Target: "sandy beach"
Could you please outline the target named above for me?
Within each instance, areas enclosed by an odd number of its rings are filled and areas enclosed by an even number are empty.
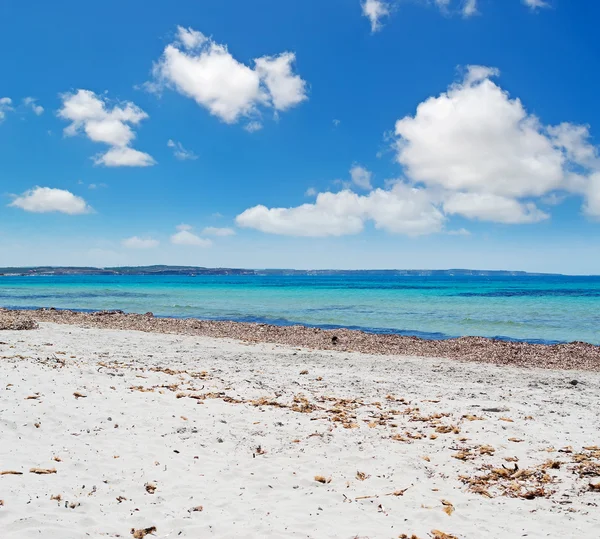
[[[201,336],[41,322],[38,329],[0,331],[0,535],[7,539],[47,537],[66,539],[86,537],[353,538],[501,538],[596,537],[600,526],[600,374],[592,370],[524,368],[444,358],[359,353]]]

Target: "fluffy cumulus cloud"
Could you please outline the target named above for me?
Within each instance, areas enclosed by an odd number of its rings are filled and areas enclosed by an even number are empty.
[[[170,240],[172,244],[184,246],[209,247],[212,245],[212,241],[208,239],[202,238],[192,232],[193,228],[190,225],[182,224],[177,227],[177,232],[171,236]]]
[[[278,111],[284,111],[299,104],[307,98],[305,81],[293,71],[295,56],[291,51],[274,56],[265,56],[254,60],[254,65],[247,65],[235,59],[226,46],[218,43],[191,28],[178,27],[176,40],[165,48],[162,56],[153,66],[153,75],[154,81],[147,85],[150,90],[157,91],[167,87],[195,100],[198,104],[223,121],[232,124],[244,117],[254,118],[259,116],[261,108],[268,108]],[[247,124],[256,128],[256,122]]]
[[[173,140],[169,139],[167,143],[167,147],[171,148],[176,159],[181,160],[195,160],[199,157],[191,151],[184,148],[182,144]]]
[[[316,194],[316,202],[289,208],[270,208],[260,205],[248,209],[235,218],[238,225],[269,233],[300,236],[337,236],[360,233],[368,221],[389,232],[415,236],[443,231],[446,220],[454,216],[509,225],[530,224],[547,220],[551,215],[537,206],[561,202],[565,196],[574,195],[584,198],[583,211],[591,217],[600,218],[600,156],[597,148],[590,141],[589,127],[567,123],[549,127],[528,112],[520,99],[512,97],[495,82],[499,70],[483,66],[469,66],[461,79],[440,95],[429,98],[417,106],[416,112],[396,121],[394,146],[397,162],[403,167],[403,180],[387,182],[387,189],[372,189],[370,171],[356,165],[351,170],[352,183],[341,183],[346,187],[341,191]],[[352,187],[368,190],[363,196],[353,192]]]
[[[202,232],[202,235],[214,236],[223,237],[231,236],[235,235],[235,231],[231,228],[225,227],[205,227]]]
[[[276,56],[259,58],[255,60],[255,70],[265,85],[271,98],[274,108],[279,111],[284,111],[297,105],[307,99],[306,92],[306,82],[299,76],[294,74],[292,67],[295,61],[295,54],[288,52]]]
[[[0,122],[1,122],[5,119],[6,115],[6,113],[13,110],[12,103],[12,99],[8,97],[0,97]]]
[[[526,223],[544,220],[549,216],[538,209],[532,199],[560,190],[593,196],[591,174],[600,168],[597,149],[590,143],[588,127],[566,123],[555,126],[544,126],[538,118],[529,113],[518,98],[512,98],[492,80],[500,74],[497,70],[480,66],[472,66],[467,69],[463,80],[450,86],[446,92],[426,100],[417,107],[416,114],[400,119],[395,126],[397,158],[410,181],[444,192],[447,198],[444,207],[447,212],[471,218],[507,223]]]
[[[124,247],[132,249],[148,249],[155,248],[159,246],[159,241],[155,239],[151,238],[143,238],[136,236],[124,239],[121,243]]]
[[[92,209],[83,198],[77,196],[66,190],[44,187],[36,187],[18,196],[15,197],[10,206],[22,209],[29,212],[38,213],[44,213],[57,212],[72,215],[90,213]]]
[[[136,126],[143,120],[148,118],[147,114],[133,103],[129,102],[111,107],[107,100],[91,91],[79,89],[74,93],[61,94],[63,104],[57,115],[63,119],[72,122],[64,130],[65,136],[73,136],[77,134],[84,134],[92,141],[109,145],[108,151],[93,158],[96,164],[113,167],[126,166],[150,166],[156,163],[154,159],[146,153],[134,149],[130,146],[136,136],[131,126]]]
[[[371,31],[374,33],[378,31],[382,28],[382,20],[390,16],[390,11],[388,3],[382,0],[366,0],[361,4],[363,16],[368,17],[371,27]]]
[[[539,209],[532,203],[522,203],[512,198],[486,193],[469,193],[459,192],[451,195],[444,201],[443,208],[447,214],[459,214],[466,218],[510,224],[516,224],[533,223],[547,219],[549,215]]]
[[[343,190],[337,193],[319,193],[315,202],[292,208],[270,208],[260,205],[250,208],[236,217],[238,226],[256,229],[267,233],[311,237],[340,236],[360,233],[364,228],[365,222],[372,221],[376,227],[394,233],[416,236],[440,231],[445,217],[432,201],[426,191],[398,182],[389,190],[375,189],[367,195],[359,195],[349,190]]]

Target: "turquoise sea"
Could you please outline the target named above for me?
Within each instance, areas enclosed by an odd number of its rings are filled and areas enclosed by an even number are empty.
[[[549,343],[579,340],[600,345],[600,277],[536,276],[501,277],[445,276],[441,277],[399,276],[391,274],[349,274],[336,275],[166,276],[66,276],[0,277],[0,305],[5,307],[28,308],[51,307],[62,309],[93,310],[116,309],[140,313],[150,311],[159,316],[259,322],[282,325],[301,324],[322,327],[346,327],[384,333],[394,333],[438,339],[460,336],[481,336]]]

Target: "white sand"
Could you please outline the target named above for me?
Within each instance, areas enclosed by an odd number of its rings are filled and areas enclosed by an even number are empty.
[[[573,456],[587,446],[600,445],[600,374],[503,368],[444,360],[306,351],[272,345],[248,345],[234,341],[43,324],[38,331],[0,332],[0,471],[21,471],[23,475],[0,475],[0,538],[34,538],[131,537],[131,528],[157,527],[153,537],[284,538],[394,538],[404,533],[425,539],[434,528],[462,539],[600,537],[600,494],[590,490],[589,483],[600,483],[600,477],[580,477],[574,470]],[[476,476],[483,465],[514,467],[505,457],[517,457],[520,470],[554,459],[563,462],[561,468],[547,470],[554,482],[542,486],[555,494],[531,500],[502,496],[497,488],[489,487],[491,498],[470,492],[458,475]],[[222,398],[176,398],[177,393],[201,394],[218,391],[241,401],[266,397],[288,405],[299,394],[322,408],[307,414],[280,407],[224,402]],[[346,406],[343,421],[332,421],[336,404],[321,397],[359,399],[365,403]],[[429,437],[439,425],[454,425],[461,431]],[[38,475],[29,472],[31,467],[56,468],[56,474]],[[457,460],[460,449],[471,449],[473,460]],[[188,371],[180,374],[150,371],[154,367]],[[480,445],[493,446],[494,455],[480,455]],[[449,516],[440,500],[448,500],[456,510]],[[315,474],[332,479],[327,485],[314,481]],[[449,413],[448,417],[413,420],[437,413]],[[156,389],[147,393],[131,389],[132,385]],[[462,417],[471,413],[486,419],[471,421]],[[407,439],[406,430],[413,436],[424,433],[425,439]],[[556,451],[572,445],[574,454]],[[408,488],[402,496],[385,495]],[[481,411],[493,407],[505,409],[501,412]],[[157,486],[153,494],[146,491],[146,485]],[[115,361],[120,367],[99,368]],[[407,403],[385,399],[390,394]],[[408,442],[391,439],[397,433]],[[369,477],[358,480],[357,470]],[[397,415],[380,416],[391,409]]]

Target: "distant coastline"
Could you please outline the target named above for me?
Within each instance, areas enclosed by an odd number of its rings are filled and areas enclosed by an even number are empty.
[[[264,275],[288,275],[292,276],[307,275],[364,275],[431,276],[495,276],[500,277],[519,276],[563,276],[562,274],[542,273],[532,273],[523,271],[491,270],[454,269],[440,270],[404,270],[400,269],[384,270],[316,270],[217,268],[186,266],[154,265],[150,266],[138,266],[108,267],[104,268],[92,267],[46,266],[24,267],[8,267],[0,268],[0,276],[29,276],[90,275],[130,275],[137,276],[150,275],[154,276],[165,275],[195,276],[200,275],[247,275],[251,276]]]

